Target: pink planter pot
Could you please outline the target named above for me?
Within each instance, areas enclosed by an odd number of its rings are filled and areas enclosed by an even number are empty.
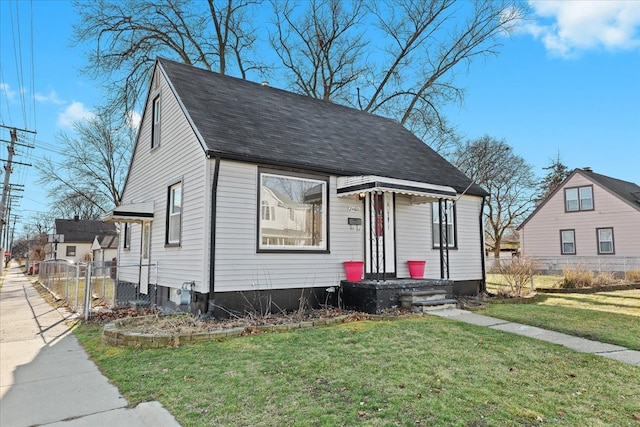
[[[361,280],[363,275],[363,271],[364,263],[363,261],[344,261],[344,267],[347,281],[352,282],[357,282]]]
[[[408,262],[407,260],[409,271],[410,277],[413,278],[423,278],[424,276],[425,267],[426,261],[410,260]]]

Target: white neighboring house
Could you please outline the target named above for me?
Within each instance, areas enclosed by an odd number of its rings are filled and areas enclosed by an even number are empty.
[[[46,249],[47,259],[53,259],[66,260],[71,262],[88,261],[103,261],[94,259],[94,254],[99,253],[101,255],[108,253],[112,258],[104,258],[109,260],[117,255],[118,235],[118,231],[115,224],[97,220],[81,220],[77,217],[73,219],[55,219],[55,230],[54,235],[63,236],[60,243],[49,243]],[[95,243],[97,239],[100,250],[95,251]],[[105,243],[109,246],[100,246]]]
[[[340,285],[345,276],[343,261],[363,260],[365,277],[373,280],[408,278],[407,260],[426,260],[425,278],[452,279],[455,294],[474,294],[484,287],[482,212],[487,193],[396,121],[353,109],[159,58],[155,64],[121,204],[104,219],[122,223],[118,261],[125,265],[140,264],[140,269],[119,269],[119,283],[134,286],[161,305],[180,302],[180,289],[186,281],[193,284],[195,306],[204,312],[227,312],[240,309],[240,305],[256,294],[267,296],[280,309],[297,308],[303,291],[316,305],[325,302],[328,290]]]
[[[540,261],[540,267],[545,270],[558,271],[566,267],[573,268],[590,266],[594,269],[600,269],[612,271],[625,271],[631,269],[640,269],[640,185],[595,173],[589,168],[574,170],[536,209],[518,228],[520,235],[520,249],[523,256],[537,257]]]
[[[119,237],[118,235],[109,235],[96,235],[91,246],[92,256],[92,261],[103,264],[111,262],[117,258]]]

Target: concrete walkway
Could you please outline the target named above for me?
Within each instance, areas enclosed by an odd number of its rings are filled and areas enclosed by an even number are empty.
[[[570,349],[580,352],[593,354],[605,357],[636,366],[640,366],[640,351],[630,350],[624,347],[595,341],[566,334],[517,323],[482,315],[467,311],[458,309],[430,310],[430,314],[475,325],[487,327],[537,339],[548,342],[562,345]]]
[[[14,427],[39,425],[68,427],[73,426],[111,427],[116,426],[179,426],[172,415],[157,402],[143,403],[134,408],[128,408],[128,403],[89,358],[65,323],[72,315],[65,311],[53,309],[38,293],[16,264],[12,264],[5,277],[0,293],[0,426],[10,426]]]

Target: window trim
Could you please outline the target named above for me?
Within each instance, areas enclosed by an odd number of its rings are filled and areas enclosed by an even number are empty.
[[[328,176],[295,171],[283,169],[278,169],[258,167],[257,175],[256,196],[256,253],[294,253],[298,254],[319,253],[325,254],[330,253],[330,181]],[[262,187],[262,175],[272,175],[277,177],[316,181],[324,185],[324,189],[323,193],[324,203],[323,237],[325,244],[323,248],[309,247],[277,247],[271,248],[262,246],[261,226],[262,220],[262,212],[263,204],[261,187]],[[270,205],[270,215],[275,216],[275,207]]]
[[[589,211],[593,211],[595,208],[595,200],[593,188],[593,185],[581,185],[583,186],[564,187],[564,207],[565,213],[569,213]],[[569,210],[567,202],[567,190],[576,190],[577,198],[577,203],[578,207],[574,210]],[[587,209],[583,207],[582,199],[580,193],[583,188],[590,188],[591,194],[591,207]]]
[[[599,227],[597,228],[596,229],[596,235],[597,251],[598,255],[615,255],[615,243],[614,228],[612,227]],[[601,244],[602,242],[600,238],[600,231],[602,231],[603,230],[610,230],[611,232],[611,248],[612,248],[611,252],[602,252],[601,249]]]
[[[453,238],[453,244],[446,244],[449,250],[458,250],[457,221],[457,212],[456,205],[453,200],[444,199],[445,206],[451,205],[452,216]],[[435,236],[436,224],[438,229],[440,229],[439,214],[437,219],[434,213],[438,212],[439,202],[431,202],[431,225],[432,249],[440,250],[440,243],[435,241]]]
[[[153,150],[159,147],[161,142],[160,134],[161,128],[161,116],[162,112],[161,99],[159,92],[153,99],[152,104],[151,131],[151,142],[150,146],[151,150]]]
[[[576,237],[575,229],[562,229],[559,231],[560,237],[560,251],[561,255],[575,255],[577,254],[577,250]],[[564,247],[565,241],[564,243],[563,237],[563,233],[565,232],[571,232],[573,237],[572,243],[573,245],[573,252],[565,252]]]
[[[180,247],[182,242],[182,225],[184,206],[184,192],[183,179],[175,182],[167,186],[167,198],[165,238],[165,247]],[[178,237],[177,241],[169,241],[170,233],[170,228],[172,221],[172,216],[171,209],[173,205],[172,198],[173,194],[172,191],[175,187],[180,189],[180,207],[178,231]]]

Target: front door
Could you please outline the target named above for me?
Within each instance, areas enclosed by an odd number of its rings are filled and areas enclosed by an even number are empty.
[[[395,277],[395,251],[394,208],[394,197],[392,193],[380,193],[378,194],[370,193],[366,195],[365,212],[365,246],[366,262],[365,273],[370,278],[374,278]]]

